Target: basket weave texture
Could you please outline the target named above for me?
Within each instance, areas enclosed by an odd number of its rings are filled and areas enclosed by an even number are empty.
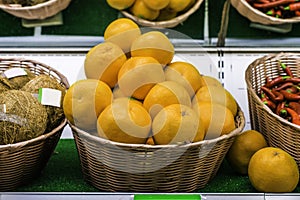
[[[216,174],[225,156],[235,137],[240,134],[245,124],[244,115],[240,108],[235,119],[237,128],[227,135],[224,135],[215,139],[182,145],[157,145],[135,144],[128,144],[113,142],[85,132],[70,124],[77,148],[81,163],[82,170],[85,180],[90,184],[102,191],[139,192],[189,192],[194,191],[199,188],[203,188]]]
[[[25,19],[32,20],[36,19],[40,20],[53,16],[63,10],[67,8],[71,1],[72,0],[51,0],[32,6],[21,7],[17,7],[12,4],[3,4],[1,0],[0,1],[0,8],[6,12],[11,14],[17,17]]]
[[[271,79],[283,74],[282,70],[280,66],[278,66],[278,60],[290,67],[292,72],[295,77],[300,77],[300,54],[290,53],[281,53],[277,54],[273,54],[265,56],[256,60],[249,65],[245,73],[245,77],[247,86],[247,90],[249,106],[249,111],[251,122],[252,128],[262,133],[265,137],[269,145],[275,147],[281,148],[293,156],[297,163],[300,170],[300,126],[294,124],[277,115],[262,102],[257,94],[260,92],[260,87],[265,84],[266,77],[270,77]]]
[[[40,136],[29,140],[17,143],[4,145],[0,145],[0,191],[8,191],[13,190],[21,185],[28,183],[37,177],[45,167],[55,148],[64,128],[67,123],[66,118],[59,125],[51,131]],[[69,83],[65,77],[57,71],[46,65],[35,61],[19,58],[0,58],[0,72],[2,72],[9,68],[14,67],[24,68],[29,70],[36,75],[45,74],[50,76],[58,80],[60,84],[67,88],[69,87]]]
[[[231,3],[236,9],[239,13],[250,20],[250,21],[267,25],[269,25],[273,24],[273,25],[277,24],[292,23],[296,23],[300,22],[300,17],[294,17],[286,19],[278,18],[270,16],[269,16],[265,14],[259,10],[253,7],[245,0],[231,0]]]
[[[121,11],[122,14],[126,17],[134,21],[138,24],[142,26],[148,27],[163,28],[172,28],[178,25],[188,19],[188,17],[198,10],[203,1],[204,0],[196,0],[196,1],[192,7],[187,11],[185,13],[181,14],[174,18],[169,20],[161,21],[151,21],[143,19],[133,15],[125,10]]]

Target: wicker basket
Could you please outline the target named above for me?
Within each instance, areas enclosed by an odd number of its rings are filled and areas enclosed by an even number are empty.
[[[181,14],[174,18],[169,20],[161,21],[151,21],[140,18],[133,15],[125,10],[121,11],[122,14],[126,17],[133,20],[134,21],[138,24],[142,26],[148,27],[163,28],[172,28],[182,23],[191,15],[198,10],[203,1],[204,0],[196,0],[195,4],[187,11],[185,13]]]
[[[46,165],[55,148],[64,128],[67,123],[66,119],[64,119],[59,126],[54,129],[50,132],[29,140],[13,144],[0,145],[0,191],[6,191],[13,190],[19,186],[28,183],[40,175],[41,172]],[[2,72],[10,67],[19,67],[28,69],[36,75],[43,74],[49,75],[59,81],[64,87],[69,88],[69,83],[65,77],[57,71],[44,64],[32,60],[28,60],[17,58],[0,58],[0,72]]]
[[[251,122],[252,128],[262,133],[265,137],[270,146],[278,147],[286,151],[293,156],[297,163],[300,170],[300,126],[294,124],[289,122],[283,118],[278,116],[268,107],[264,105],[257,94],[260,92],[260,87],[265,84],[266,77],[274,78],[282,74],[282,70],[278,64],[278,60],[290,67],[295,76],[300,77],[300,54],[296,54],[280,53],[281,54],[268,55],[258,59],[251,63],[245,72],[245,76],[247,87],[248,98],[249,104],[249,111]]]
[[[26,19],[30,20],[39,19],[39,20],[47,18],[53,16],[66,8],[67,8],[71,1],[72,0],[50,0],[33,6],[29,6],[23,7],[19,6],[19,7],[13,4],[4,4],[0,1],[0,8],[6,12],[11,14],[17,17]]]
[[[285,19],[269,16],[260,11],[261,10],[256,9],[249,4],[246,0],[231,0],[231,3],[236,9],[239,13],[250,20],[250,21],[267,25],[273,24],[273,25],[277,24],[292,23],[296,23],[300,22],[300,17],[296,17]]]
[[[218,138],[184,145],[162,145],[128,144],[113,142],[85,132],[70,124],[77,148],[81,163],[82,170],[85,180],[90,184],[102,191],[139,192],[190,192],[203,187],[215,176],[224,158],[236,135],[240,134],[245,124],[243,112],[239,109],[238,113],[235,119],[237,128],[227,135],[224,135]]]

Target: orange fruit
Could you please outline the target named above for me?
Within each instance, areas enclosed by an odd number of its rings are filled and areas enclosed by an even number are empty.
[[[138,144],[144,144],[149,136],[152,121],[149,114],[142,105],[134,100],[127,98],[120,98],[113,101],[110,105],[105,108],[99,116],[97,122],[97,130],[100,137],[105,138],[112,141],[125,143]]]
[[[234,117],[229,109],[223,105],[211,102],[198,102],[197,104],[193,105],[193,108],[199,116],[200,118],[203,122],[206,130],[206,134],[205,139],[213,139],[225,134],[227,134],[234,130],[236,128],[235,123]]]
[[[124,53],[121,48],[117,45],[113,43],[109,42],[105,42],[97,45],[90,49],[86,56],[84,63],[84,69],[86,77],[90,79],[98,79],[108,84],[112,89],[116,85],[118,73],[120,69],[127,59]]]
[[[111,103],[112,99],[112,92],[109,86],[105,83],[101,81],[94,79],[83,79],[85,80],[80,80],[72,84],[66,93],[64,97],[63,104],[64,113],[66,117],[71,123],[80,128],[86,130],[96,130],[96,125],[97,119],[99,115],[104,109],[107,106]]]
[[[175,53],[173,44],[171,42],[166,35],[158,31],[150,31],[146,33],[145,33],[140,36],[132,43],[131,50],[131,56],[135,57],[136,56],[147,56],[155,58],[156,60],[164,66],[168,64],[172,61],[173,58]]]
[[[176,104],[172,104],[165,107],[154,117],[152,125],[152,131],[155,144],[159,144],[163,145],[170,144],[180,144],[202,141],[204,137],[205,133],[205,128],[202,122],[196,113],[192,108],[185,105]]]
[[[137,17],[148,20],[154,20],[158,17],[159,13],[159,10],[154,10],[146,6],[146,5],[143,0],[136,0],[132,7],[130,8],[130,12]]]
[[[149,7],[151,9],[156,10],[160,10],[164,8],[169,4],[170,0],[154,0],[156,1],[152,0],[143,0],[143,1],[147,7]]]
[[[181,61],[171,62],[165,69],[164,68],[166,80],[169,80],[177,82],[184,86],[188,92],[191,98],[195,95],[196,92],[201,86],[202,88],[203,80],[201,75],[195,66],[190,63]]]
[[[243,132],[239,135],[235,137],[234,141],[226,155],[226,158],[228,162],[235,171],[241,174],[248,174],[248,165],[251,158],[254,153],[260,149],[261,149],[268,146],[266,141],[263,135],[259,132],[255,130],[248,130]]]
[[[193,99],[192,98],[192,103],[195,104],[198,102],[203,102],[201,101],[208,102],[212,102],[220,104],[225,106],[232,112],[233,116],[235,116],[237,112],[238,107],[236,101],[229,91],[228,92],[225,88],[217,86],[207,85],[209,86],[204,86],[200,88],[199,89],[196,93]]]
[[[164,72],[162,66],[158,61],[151,57],[131,57],[124,63],[120,70],[118,74],[118,84],[122,92],[127,96],[131,96],[140,100],[144,99],[147,94],[152,87],[157,83],[161,82],[165,80]]]
[[[179,104],[186,105],[190,107],[191,107],[191,102],[190,97],[188,93],[185,88],[178,83],[173,81],[163,81],[165,82],[158,83],[150,89],[143,102],[144,107],[145,107],[150,114],[152,118],[163,108],[169,105],[174,104]]]
[[[170,0],[169,5],[168,3],[167,9],[168,9],[174,12],[179,12],[184,10],[190,5],[192,0]]]
[[[211,76],[205,75],[203,77],[202,75],[203,82],[203,86],[207,85],[208,86],[212,86],[210,85],[214,86],[223,87],[222,83],[216,78]]]
[[[134,0],[106,0],[106,1],[110,7],[111,7],[118,10],[123,10],[128,8],[133,5],[133,3],[136,1]]]
[[[249,179],[251,183],[256,190],[261,192],[276,193],[278,192],[283,193],[292,192],[296,187],[299,181],[299,171],[298,166],[296,162],[292,156],[285,151],[279,148],[273,147],[266,147],[257,151],[251,158],[249,163],[248,172]]]
[[[141,35],[141,32],[138,25],[133,21],[127,18],[120,18],[111,22],[106,28],[104,32],[104,40],[107,41],[111,42],[117,45],[123,50],[125,54],[130,52],[130,48],[132,43],[135,39]]]

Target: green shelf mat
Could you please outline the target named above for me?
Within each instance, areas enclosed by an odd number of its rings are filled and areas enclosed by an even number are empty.
[[[100,191],[84,181],[81,171],[80,163],[74,139],[61,139],[56,148],[46,167],[40,176],[29,184],[18,188],[14,191],[19,192],[107,192],[105,191]],[[255,189],[251,185],[248,177],[239,175],[234,172],[224,159],[216,176],[202,189],[194,192],[211,193],[256,193]],[[298,186],[294,192],[300,192],[300,186]]]

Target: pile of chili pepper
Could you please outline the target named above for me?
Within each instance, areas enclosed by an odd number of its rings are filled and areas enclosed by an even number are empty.
[[[267,15],[272,16],[278,18],[282,18],[284,19],[293,17],[298,16],[300,16],[300,0],[246,0],[250,5],[259,10]]]
[[[291,122],[295,124],[300,125],[300,77],[295,77],[291,71],[290,67],[278,60],[278,63],[284,71],[284,75],[281,75],[272,79],[268,77],[266,79],[265,85],[261,86],[260,94],[262,102],[270,108],[273,112]]]

